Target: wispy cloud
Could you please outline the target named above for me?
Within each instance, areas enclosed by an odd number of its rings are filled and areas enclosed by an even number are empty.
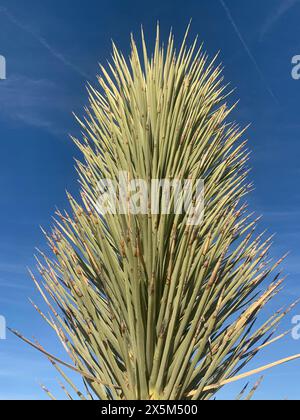
[[[266,34],[270,32],[273,28],[276,23],[293,7],[298,3],[299,5],[299,0],[281,0],[279,6],[270,14],[265,22],[262,27],[260,33],[260,39],[262,40]]]
[[[32,290],[32,283],[28,280],[27,269],[25,265],[12,263],[0,262],[0,290],[8,289],[27,290]],[[1,303],[1,298],[0,301]]]
[[[70,100],[67,94],[62,91],[54,82],[46,79],[40,79],[38,80],[18,75],[11,75],[5,82],[0,84],[0,97],[1,119],[9,119],[14,121],[18,121],[27,125],[45,129],[55,134],[61,134],[65,131],[59,128],[59,118],[69,106]]]
[[[274,93],[268,84],[263,73],[260,68],[253,54],[244,38],[233,17],[229,9],[224,0],[219,0],[226,14],[229,21],[233,27],[233,28],[244,48],[246,53],[254,66],[259,76],[265,85],[267,90],[272,97],[274,101],[278,104],[278,100]]]
[[[80,68],[69,60],[60,52],[55,48],[50,45],[46,39],[35,32],[28,26],[22,22],[13,14],[6,8],[0,6],[0,13],[3,13],[9,20],[13,24],[23,31],[30,35],[37,41],[54,57],[58,60],[64,65],[70,68],[75,72],[85,79],[90,80],[89,75]]]
[[[24,299],[24,292],[26,296],[27,294],[32,291],[29,289],[27,289],[23,288],[25,289],[20,289],[17,291],[22,292],[20,297],[8,298],[4,298],[0,297],[0,301],[1,311],[2,309],[2,305],[6,305],[6,308],[12,307],[10,308],[21,308],[22,306],[22,310],[28,309],[28,301]],[[11,290],[13,291],[12,295],[15,295],[15,290]]]
[[[22,265],[20,264],[16,264],[4,263],[0,262],[0,273],[6,273],[19,274],[23,274],[26,272],[26,268]]]
[[[280,211],[265,211],[264,214],[267,217],[277,219],[290,219],[291,217],[298,218],[299,218],[300,214],[300,211],[296,210],[284,210]]]
[[[12,281],[8,282],[9,281],[3,282],[0,277],[0,289],[2,290],[6,289],[25,290],[32,290],[31,286],[30,288],[30,283],[26,284],[24,283],[22,284],[19,282]]]

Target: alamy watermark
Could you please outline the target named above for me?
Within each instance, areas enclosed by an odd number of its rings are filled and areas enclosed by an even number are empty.
[[[5,317],[0,315],[0,340],[5,340],[6,338],[6,321]]]
[[[96,204],[96,208],[99,213],[104,216],[108,214],[113,215],[119,214],[124,215],[161,215],[174,214],[178,215],[187,214],[186,221],[187,225],[200,225],[203,220],[204,214],[204,197],[205,191],[203,179],[152,179],[147,181],[142,179],[131,179],[128,172],[122,171],[118,173],[117,182],[110,179],[103,179],[99,182],[98,187],[99,196]]]
[[[0,55],[0,80],[5,80],[6,78],[6,60],[4,56]]]
[[[300,340],[300,315],[297,315],[292,318],[292,324],[295,326],[292,329],[292,338],[295,340]]]
[[[291,61],[292,67],[291,75],[294,80],[299,80],[300,78],[300,55],[296,55],[294,56],[293,56]]]

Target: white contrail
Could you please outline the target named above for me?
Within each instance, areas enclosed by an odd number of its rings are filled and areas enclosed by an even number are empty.
[[[52,55],[66,66],[70,68],[85,79],[89,80],[91,78],[87,74],[78,67],[65,58],[65,56],[49,45],[49,43],[42,37],[37,34],[28,27],[21,22],[6,8],[0,6],[0,13],[2,12],[12,23],[22,30],[26,32],[36,39],[41,45],[49,51]]]
[[[281,3],[274,13],[270,15],[264,24],[261,30],[260,40],[262,40],[264,37],[283,16],[290,11],[290,9],[294,7],[298,2],[299,5],[299,0],[282,0]]]
[[[264,83],[269,93],[278,105],[279,102],[277,98],[272,90],[269,86],[262,71],[261,70],[255,58],[247,44],[238,27],[233,18],[231,13],[224,0],[219,0],[222,6],[225,11],[228,18],[235,31],[243,46],[247,54],[254,66],[261,79]]]

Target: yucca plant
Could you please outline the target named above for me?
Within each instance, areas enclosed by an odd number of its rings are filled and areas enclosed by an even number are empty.
[[[172,33],[166,49],[161,45],[158,28],[154,55],[149,57],[143,34],[140,55],[134,39],[129,63],[113,44],[112,61],[99,78],[99,90],[89,86],[89,103],[84,120],[80,122],[83,132],[83,140],[74,140],[84,156],[84,163],[78,163],[82,203],[69,196],[72,214],[58,212],[56,224],[51,235],[46,235],[55,257],[44,256],[38,263],[42,279],[33,278],[50,310],[50,316],[35,307],[58,336],[71,360],[69,364],[50,354],[39,344],[20,337],[46,355],[80,399],[127,400],[191,400],[210,399],[225,385],[299,357],[294,356],[246,373],[240,373],[259,351],[283,337],[273,335],[280,321],[293,306],[279,311],[259,326],[254,325],[265,306],[280,290],[283,280],[277,269],[282,260],[273,263],[268,256],[271,240],[256,233],[257,222],[248,211],[243,199],[251,188],[247,180],[248,152],[243,138],[245,130],[227,120],[234,106],[226,104],[229,93],[223,83],[222,70],[215,57],[211,62],[195,41],[189,49],[186,45],[187,32],[180,50],[176,53]],[[204,180],[205,187],[203,219],[200,224],[188,223],[188,213],[153,214],[149,205],[146,214],[101,214],[97,205],[100,195],[99,186],[104,178],[117,182],[120,171],[129,173],[128,182],[134,179],[167,179]],[[66,374],[65,367],[82,375],[86,391],[84,396]],[[258,289],[266,279],[268,288]],[[174,205],[175,191],[170,195]],[[165,195],[159,194],[160,205]]]

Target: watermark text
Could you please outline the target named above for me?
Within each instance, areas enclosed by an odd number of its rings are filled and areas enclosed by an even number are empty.
[[[110,179],[102,179],[98,185],[98,191],[99,195],[96,207],[97,211],[104,216],[108,214],[113,215],[119,214],[124,215],[164,215],[173,214],[180,215],[184,214],[187,215],[186,221],[187,225],[199,225],[203,221],[204,213],[204,198],[205,193],[204,182],[202,179],[188,179],[184,180],[176,179],[152,179],[148,181],[141,179],[131,179],[129,173],[122,171],[118,175],[118,180],[114,181]]]
[[[0,340],[5,340],[6,338],[6,321],[5,317],[0,315]]]
[[[2,55],[0,55],[0,80],[5,80],[6,78],[6,60],[4,56]]]

